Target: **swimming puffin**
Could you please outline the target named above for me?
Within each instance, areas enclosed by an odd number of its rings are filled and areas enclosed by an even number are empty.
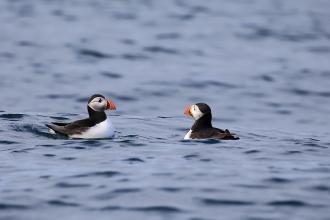
[[[184,113],[188,116],[192,117],[196,120],[189,132],[185,135],[184,139],[198,139],[211,138],[218,139],[231,140],[235,140],[239,139],[238,137],[234,137],[235,134],[230,132],[228,129],[224,130],[216,128],[213,127],[211,122],[212,118],[211,108],[206,104],[204,103],[198,103],[189,106],[185,109]]]
[[[110,120],[107,116],[104,111],[107,110],[116,110],[114,103],[107,99],[103,95],[97,94],[93,94],[90,98],[88,102],[87,107],[89,115],[89,118],[84,119],[75,121],[70,123],[66,123],[52,122],[52,124],[46,124],[47,127],[50,128],[50,132],[54,134],[56,133],[66,135],[71,138],[94,139],[105,138],[109,138],[113,137],[114,133],[114,128]]]

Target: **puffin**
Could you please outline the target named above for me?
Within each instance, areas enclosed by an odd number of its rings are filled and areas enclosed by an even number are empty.
[[[217,128],[213,127],[211,122],[212,118],[211,108],[206,104],[204,103],[197,103],[189,106],[185,109],[184,114],[195,119],[196,120],[189,132],[185,135],[184,139],[201,139],[210,138],[228,140],[237,140],[240,138],[238,137],[234,137],[235,134],[230,132],[228,129],[224,130]]]
[[[90,98],[88,102],[87,107],[89,118],[78,120],[70,123],[50,122],[53,124],[44,124],[50,129],[50,133],[55,134],[60,134],[68,136],[69,138],[92,139],[110,138],[114,136],[114,127],[111,121],[107,117],[104,111],[107,110],[116,110],[116,107],[113,102],[106,98],[102,95],[98,94],[93,94]]]

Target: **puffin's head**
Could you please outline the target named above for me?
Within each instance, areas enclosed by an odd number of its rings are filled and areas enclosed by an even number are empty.
[[[91,96],[88,102],[88,106],[94,110],[100,112],[107,110],[116,110],[116,108],[113,102],[107,99],[102,95],[98,94],[95,94]]]
[[[208,113],[211,113],[211,109],[210,108],[207,104],[203,103],[196,103],[196,104],[188,106],[183,113],[189,116],[195,118],[193,119],[197,120],[204,115]]]

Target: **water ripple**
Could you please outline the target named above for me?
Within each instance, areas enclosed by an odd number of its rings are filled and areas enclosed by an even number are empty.
[[[127,193],[140,192],[141,190],[142,189],[134,188],[120,188],[122,189],[117,189],[112,191],[112,193],[121,193],[119,194],[123,193]]]
[[[226,83],[225,83],[217,81],[194,81],[190,79],[188,79],[181,83],[181,86],[185,87],[200,88],[200,89],[205,88],[209,86],[222,87],[220,88],[231,89],[236,88],[238,87],[232,84]]]
[[[75,206],[80,206],[80,204],[76,203],[64,202],[66,201],[58,200],[51,200],[47,202],[49,203],[47,204],[58,206],[66,206],[70,207]]]
[[[184,212],[180,209],[175,207],[167,206],[151,206],[149,207],[142,207],[128,208],[128,210],[136,211],[151,212],[160,212],[165,213],[180,212]]]
[[[50,116],[49,118],[56,120],[60,120],[60,121],[64,120],[68,120],[70,119],[66,117],[54,116]]]
[[[317,185],[319,186],[314,186],[312,189],[319,191],[326,191],[330,192],[330,186],[322,185]]]
[[[158,34],[156,35],[156,39],[178,39],[180,38],[180,34],[178,33],[174,33],[175,32],[171,33],[166,33]]]
[[[107,206],[100,209],[102,211],[111,211],[122,210],[123,208],[119,206]]]
[[[291,182],[291,180],[283,178],[275,177],[271,178],[269,178],[265,180],[266,182],[277,183],[287,183]]]
[[[81,49],[77,51],[78,54],[83,56],[87,56],[100,59],[103,58],[111,58],[115,57],[113,55],[105,54],[105,53],[94,50],[86,49]]]
[[[136,54],[130,53],[125,53],[127,54],[122,54],[121,56],[122,58],[127,60],[132,61],[145,60],[150,58],[147,55],[139,53],[134,53]]]
[[[127,158],[129,159],[125,159],[122,161],[135,162],[146,162],[138,158]]]
[[[216,199],[212,199],[206,198],[208,199],[198,199],[201,201],[205,204],[208,205],[233,205],[237,206],[248,205],[253,205],[256,203],[249,201],[233,200],[226,200]]]
[[[106,200],[112,199],[121,195],[129,193],[136,193],[142,191],[141,189],[135,188],[120,188],[122,189],[117,189],[109,192],[103,193],[99,195],[93,196],[94,199],[99,200],[101,201]]]
[[[178,192],[184,189],[180,188],[174,187],[162,187],[164,188],[160,188],[158,189],[164,191],[169,192]]]
[[[26,115],[24,114],[1,114],[0,117],[1,118],[11,121],[19,121],[23,119]]]
[[[117,73],[107,72],[102,72],[101,74],[104,76],[114,79],[117,79],[122,78],[122,75]]]
[[[150,46],[148,47],[144,47],[143,50],[149,52],[154,53],[158,53],[173,54],[178,54],[179,52],[175,49],[171,48],[167,48],[160,46]]]
[[[80,183],[81,184],[76,183],[74,184],[72,183],[60,182],[56,184],[55,187],[62,188],[82,188],[89,187],[91,186],[90,184],[86,184]]]
[[[252,154],[259,153],[262,151],[256,150],[250,150],[248,151],[243,152],[246,154]]]
[[[295,200],[283,200],[281,201],[274,201],[267,203],[267,205],[274,206],[293,206],[295,207],[308,206],[308,204],[301,201]]]
[[[0,140],[0,144],[7,145],[16,144],[20,143],[18,142],[6,140]]]
[[[4,210],[17,209],[28,209],[29,207],[25,205],[14,204],[4,203],[0,203],[0,210]]]
[[[198,157],[200,156],[196,154],[193,154],[184,156],[182,157],[188,160],[193,159]]]
[[[94,172],[83,174],[82,174],[71,176],[76,178],[87,177],[94,177],[98,176],[105,177],[111,177],[122,174],[120,172],[112,171],[103,171],[101,172]]]

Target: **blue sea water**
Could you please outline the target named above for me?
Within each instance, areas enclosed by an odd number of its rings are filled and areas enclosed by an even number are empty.
[[[330,139],[329,135],[330,107],[330,2],[323,0],[226,0],[188,1],[110,0],[38,0],[34,1],[8,0],[0,3],[0,219],[41,219],[127,219],[156,220],[175,219],[198,220],[233,219],[252,220],[313,219],[330,220]],[[52,135],[44,125],[52,121],[67,122],[87,117],[87,100],[93,93],[100,93],[115,103],[117,110],[107,112],[115,127],[115,138],[100,140],[74,140],[58,135]],[[201,140],[182,140],[194,121],[183,114],[186,106],[203,101],[212,107],[214,126],[234,132],[241,138],[237,141]]]

